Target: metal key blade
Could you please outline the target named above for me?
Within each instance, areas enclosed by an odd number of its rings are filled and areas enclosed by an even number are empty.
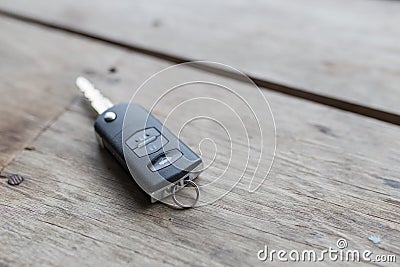
[[[90,104],[93,109],[99,114],[103,113],[106,110],[113,106],[112,102],[109,99],[102,95],[100,91],[94,87],[94,86],[90,81],[85,78],[81,76],[76,79],[76,84],[77,86],[84,95],[87,100]]]

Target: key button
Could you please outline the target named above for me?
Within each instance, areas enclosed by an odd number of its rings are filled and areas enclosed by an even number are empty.
[[[148,144],[149,143],[150,143],[156,139],[158,137],[154,136],[152,136],[148,138],[143,141],[136,146],[139,148],[140,148]]]
[[[114,121],[117,117],[116,113],[111,111],[107,112],[104,115],[104,119],[106,122],[110,122]]]
[[[170,165],[176,161],[182,156],[182,152],[176,149],[175,148],[174,150],[172,150],[165,152],[165,154],[159,157],[153,162],[148,164],[148,168],[153,172],[157,171]]]
[[[137,132],[129,138],[126,142],[126,143],[130,148],[134,150],[134,149],[143,147],[155,140],[161,134],[154,128],[149,128]]]
[[[135,154],[139,157],[144,157],[142,156],[148,155],[154,153],[159,150],[166,144],[168,143],[168,141],[164,136],[160,135],[153,141],[149,143],[145,143],[147,144],[142,146],[137,146],[137,148],[133,150]]]

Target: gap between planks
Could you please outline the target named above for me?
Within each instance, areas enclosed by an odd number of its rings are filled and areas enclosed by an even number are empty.
[[[349,112],[368,117],[396,125],[400,125],[400,115],[393,113],[343,100],[314,93],[309,92],[303,89],[290,86],[259,78],[245,73],[253,83],[262,88],[299,98]],[[20,21],[75,35],[104,43],[110,45],[139,53],[174,63],[178,64],[196,61],[196,59],[190,59],[173,55],[159,51],[149,49],[96,34],[59,24],[47,22],[43,20],[0,9],[0,15],[6,17]],[[235,72],[222,69],[208,65],[199,64],[193,65],[191,63],[191,67],[195,67],[212,73],[238,80],[243,80],[243,77]]]

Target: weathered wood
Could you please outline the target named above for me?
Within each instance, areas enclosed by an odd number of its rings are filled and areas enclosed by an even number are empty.
[[[0,99],[0,169],[4,167],[12,158],[34,140],[38,134],[51,124],[71,103],[76,94],[76,89],[71,83],[79,73],[90,72],[95,68],[99,52],[94,50],[90,53],[83,54],[72,45],[64,47],[65,38],[51,37],[52,42],[41,41],[30,30],[24,34],[14,34],[10,32],[5,33],[0,36],[0,84],[2,97]],[[102,54],[102,58],[108,62],[101,71],[107,73],[114,63],[116,55],[111,56]],[[2,20],[5,28],[14,23],[14,20]],[[85,43],[79,44],[83,52],[96,48],[85,48]],[[44,32],[43,37],[53,34]],[[32,39],[36,42],[26,41]],[[67,57],[64,55],[73,55]]]
[[[0,265],[158,265],[237,266],[258,265],[257,252],[266,244],[272,249],[323,249],[334,246],[339,237],[347,239],[351,249],[369,249],[377,254],[400,254],[399,199],[399,171],[398,160],[400,153],[399,128],[381,122],[273,93],[263,91],[272,106],[277,124],[278,148],[275,164],[267,182],[256,192],[251,194],[246,191],[248,181],[244,181],[225,197],[211,205],[186,211],[173,210],[161,204],[150,205],[147,198],[108,153],[101,150],[94,139],[92,125],[93,119],[85,102],[79,98],[29,145],[34,149],[23,151],[6,167],[6,171],[26,175],[28,179],[17,187],[9,187],[5,180],[1,180],[0,225]],[[75,75],[84,73],[115,102],[126,101],[136,87],[152,74],[166,67],[166,63],[85,40],[0,18],[0,31],[18,46],[17,40],[28,39],[31,46],[39,49],[43,45],[47,53],[40,53],[42,62],[53,62],[48,69],[48,83],[58,91],[67,91],[74,96],[79,96],[73,84]],[[146,106],[152,104],[151,99],[161,91],[162,86],[143,92],[141,103]],[[192,129],[193,137],[218,135],[214,128]],[[13,72],[16,79],[35,86],[35,78]],[[375,245],[367,239],[369,235],[380,235],[382,242]],[[161,119],[169,110],[161,108],[155,113]],[[227,79],[218,78],[238,86],[247,86]],[[109,67],[116,67],[117,73],[108,73]],[[200,71],[188,68],[188,75]],[[199,73],[205,77],[213,78],[209,73]],[[240,170],[233,169],[233,174],[240,175]],[[16,57],[10,50],[9,58]],[[38,99],[36,105],[45,101]],[[164,85],[172,82],[166,79]],[[244,145],[240,138],[237,143]]]
[[[27,42],[23,35],[3,34],[0,37],[0,90],[1,94],[0,101],[0,168],[1,170],[13,157],[17,153],[23,149],[27,144],[31,143],[34,138],[54,120],[59,116],[66,106],[70,104],[74,95],[71,90],[59,90],[58,86],[66,86],[65,81],[61,75],[56,83],[52,78],[54,69],[56,69],[61,73],[65,68],[65,62],[58,62],[57,58],[49,53],[52,49],[47,49],[54,44],[43,43],[39,41],[33,43]],[[9,24],[5,20],[4,23]]]
[[[191,59],[218,61],[241,69],[257,77],[305,89],[305,90],[400,114],[398,90],[400,62],[399,49],[400,37],[399,18],[400,5],[398,1],[365,0],[339,1],[334,0],[326,1],[309,0],[297,1],[222,1],[203,1],[194,3],[187,1],[100,1],[51,1],[47,0],[33,1],[21,1],[3,0],[0,4],[0,8],[44,19],[48,21],[73,27],[144,47]]]

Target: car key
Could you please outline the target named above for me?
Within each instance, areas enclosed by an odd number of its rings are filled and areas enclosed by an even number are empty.
[[[152,203],[170,196],[179,207],[186,208],[194,206],[199,198],[200,191],[198,187],[193,181],[199,174],[203,167],[202,159],[180,140],[159,121],[140,105],[131,103],[123,103],[115,105],[98,90],[84,77],[77,77],[76,84],[92,107],[98,114],[94,126],[97,139],[102,148],[106,148],[133,177],[137,184],[147,193],[151,196]],[[195,187],[197,196],[192,205],[188,206],[183,204],[176,199],[175,193],[189,184]],[[130,121],[124,121],[125,115]]]

